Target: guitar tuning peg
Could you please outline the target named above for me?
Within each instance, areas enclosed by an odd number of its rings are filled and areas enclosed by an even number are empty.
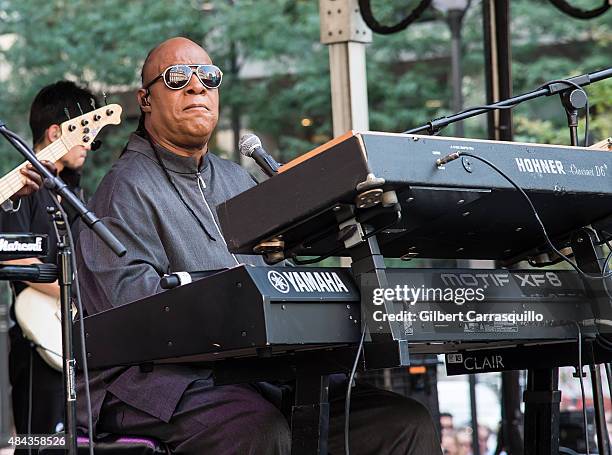
[[[84,114],[80,105],[81,104],[77,102],[77,106],[79,110],[81,115],[85,115]]]
[[[107,97],[106,92],[101,93],[103,94],[104,104],[107,105],[108,105],[107,101]]]
[[[70,120],[71,119],[68,108],[66,107],[64,107],[64,112],[68,120]]]
[[[95,100],[93,97],[91,98],[90,99],[90,104],[92,108],[92,110],[95,110],[96,109]]]

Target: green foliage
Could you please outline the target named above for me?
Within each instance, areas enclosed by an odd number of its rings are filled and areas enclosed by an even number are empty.
[[[272,139],[279,146],[278,159],[287,160],[332,137],[328,52],[319,42],[318,2],[314,0],[177,0],[151,1],[141,0],[92,2],[88,0],[0,0],[1,33],[14,40],[14,45],[1,47],[0,60],[11,65],[10,78],[0,78],[0,116],[11,128],[28,137],[27,114],[32,97],[42,86],[65,77],[88,85],[98,93],[134,92],[139,84],[139,70],[148,50],[168,37],[182,35],[204,44],[216,63],[224,69],[225,77],[221,93],[221,127],[228,128],[232,110],[240,113],[244,125]],[[371,129],[399,132],[450,112],[449,61],[450,33],[440,14],[430,9],[422,21],[395,35],[376,36],[366,52]],[[609,29],[610,13],[594,20],[582,21],[563,15],[547,1],[519,0],[512,2],[513,78],[515,94],[532,89],[548,79],[569,76],[605,67],[610,64],[612,34]],[[464,98],[466,106],[485,102],[481,3],[473,1],[463,23]],[[568,142],[557,96],[520,106],[515,115],[516,139],[543,142]],[[104,133],[105,148],[92,154],[84,181],[90,192],[115,159],[134,124],[134,119]],[[611,82],[590,86],[592,140],[600,139],[609,133]],[[381,23],[392,24],[401,19],[418,1],[373,0],[372,9]],[[0,143],[0,173],[21,161],[6,143]],[[486,136],[483,117],[466,122],[466,134],[477,138]],[[238,76],[255,62],[263,71],[248,80]],[[601,2],[582,0],[574,3],[587,9]],[[312,119],[312,125],[304,128],[299,122],[305,117]]]
[[[589,91],[589,98],[591,110],[594,114],[590,126],[590,128],[596,138],[601,139],[612,135],[612,81],[608,80],[603,83],[596,84],[591,87]]]
[[[44,2],[38,0],[0,1],[0,12],[4,36],[15,43],[0,54],[0,60],[10,64],[10,77],[0,81],[0,116],[11,129],[30,139],[30,133],[27,123],[30,102],[41,87],[60,79],[73,80],[99,93],[105,91],[109,93],[135,89],[139,80],[139,70],[148,50],[166,38],[178,35],[184,35],[200,42],[204,34],[200,27],[196,6],[181,0],[169,0],[162,2],[139,0],[122,1],[115,0],[93,3],[87,0],[60,0]],[[112,144],[114,148],[106,147],[92,154],[83,181],[90,194],[116,157],[134,123],[121,126],[104,135],[106,144]],[[4,172],[22,160],[5,141],[0,142],[0,172]],[[116,102],[111,95],[109,102]]]

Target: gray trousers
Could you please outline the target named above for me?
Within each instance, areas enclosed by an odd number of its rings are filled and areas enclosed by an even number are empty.
[[[109,393],[101,410],[98,432],[132,435],[150,436],[166,443],[175,454],[207,455],[289,455],[291,437],[288,422],[278,408],[265,398],[256,387],[247,384],[211,387],[208,381],[196,381],[187,389],[169,423],[164,422],[124,403]],[[358,385],[352,390],[350,421],[350,447],[352,455],[441,455],[439,439],[428,411],[420,403],[393,393],[368,386]],[[342,393],[334,393],[330,398],[330,423],[328,444],[330,455],[344,455],[344,397]]]

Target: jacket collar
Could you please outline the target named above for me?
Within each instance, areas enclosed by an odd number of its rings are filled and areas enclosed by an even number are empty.
[[[193,158],[178,155],[155,143],[135,133],[131,133],[126,149],[143,154],[155,161],[159,162],[155,152],[151,146],[152,143],[154,147],[167,170],[177,173],[186,174],[194,174],[203,172],[209,165],[209,152],[205,153],[199,167]]]

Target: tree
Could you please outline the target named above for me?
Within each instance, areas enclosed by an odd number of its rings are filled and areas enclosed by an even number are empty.
[[[10,65],[10,77],[3,80],[0,90],[0,116],[14,130],[29,138],[27,123],[29,104],[38,90],[49,83],[65,78],[87,85],[97,93],[135,88],[139,78],[138,70],[148,50],[157,43],[161,37],[183,34],[199,42],[203,36],[198,20],[199,12],[194,4],[180,1],[150,2],[142,0],[130,1],[108,0],[94,4],[86,0],[50,1],[25,0],[21,1],[0,0],[0,13],[5,24],[5,31],[15,43],[2,53],[3,60]],[[86,187],[91,191],[116,157],[128,132],[134,128],[133,121],[102,134],[111,146],[91,154],[85,181]],[[1,143],[3,171],[21,161],[7,144]],[[109,102],[115,101],[111,95]]]

